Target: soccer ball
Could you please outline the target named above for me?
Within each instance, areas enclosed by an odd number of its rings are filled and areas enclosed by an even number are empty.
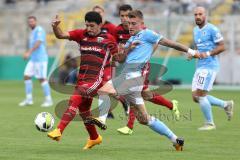
[[[42,112],[38,114],[37,115],[34,122],[37,129],[42,132],[46,132],[52,129],[54,125],[54,119],[52,115],[50,113],[46,112]]]

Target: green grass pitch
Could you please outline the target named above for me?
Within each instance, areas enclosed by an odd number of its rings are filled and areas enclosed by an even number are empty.
[[[54,113],[54,107],[48,108],[41,108],[40,105],[43,99],[43,94],[39,83],[34,83],[34,105],[29,107],[18,107],[18,103],[24,98],[24,86],[23,82],[9,81],[1,81],[0,84],[0,140],[0,160],[58,160],[62,159],[67,160],[93,160],[130,160],[134,159],[139,160],[157,160],[161,159],[172,160],[211,160],[235,160],[239,159],[239,152],[240,144],[239,140],[240,130],[240,118],[239,120],[240,111],[238,107],[240,103],[239,95],[240,91],[213,91],[211,94],[220,98],[227,99],[233,99],[235,103],[234,117],[232,121],[228,122],[224,111],[216,107],[213,108],[214,118],[217,128],[215,131],[202,132],[196,131],[203,123],[203,117],[198,105],[192,102],[190,90],[174,90],[164,96],[169,98],[178,100],[180,104],[180,112],[184,115],[180,121],[172,121],[171,114],[166,108],[148,103],[146,103],[148,111],[164,121],[177,135],[184,137],[185,141],[184,152],[175,152],[169,140],[162,136],[160,136],[152,131],[147,126],[142,126],[136,122],[133,136],[127,136],[121,135],[116,132],[116,129],[125,125],[126,119],[123,113],[123,109],[119,106],[114,110],[115,120],[108,120],[108,130],[99,132],[103,137],[103,143],[87,151],[83,151],[82,149],[88,137],[82,122],[72,122],[66,129],[60,142],[56,142],[49,139],[45,133],[37,131],[33,123],[36,114],[43,111]],[[55,104],[61,100],[69,98],[69,95],[60,94],[52,91]],[[54,115],[57,123],[60,120]]]

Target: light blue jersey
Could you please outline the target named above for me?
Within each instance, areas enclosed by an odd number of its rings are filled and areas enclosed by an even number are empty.
[[[204,52],[211,51],[215,48],[217,43],[223,40],[223,38],[218,28],[212,24],[208,23],[201,29],[197,26],[195,27],[193,31],[194,37],[194,41],[196,45],[197,49],[200,53]],[[208,69],[217,70],[219,69],[219,64],[217,56],[210,56],[208,57],[203,59],[199,59],[197,64],[197,68],[204,68]]]
[[[30,57],[30,60],[34,62],[43,62],[48,60],[48,57],[46,49],[46,34],[43,28],[39,26],[36,26],[32,31],[29,38],[29,48],[32,48],[36,42],[36,41],[40,41],[42,42],[38,48],[34,51],[33,52]]]
[[[128,48],[130,44],[136,41],[139,41],[140,43],[140,44],[136,46],[133,50],[129,52],[125,63],[128,64],[144,64],[149,61],[153,51],[153,45],[159,42],[163,37],[163,36],[153,31],[148,29],[144,29],[135,35],[130,37],[130,38],[126,43],[125,47]]]

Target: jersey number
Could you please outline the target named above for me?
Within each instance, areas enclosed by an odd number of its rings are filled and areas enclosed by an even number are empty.
[[[204,80],[204,77],[199,76],[198,78],[198,82],[199,84],[203,84]]]

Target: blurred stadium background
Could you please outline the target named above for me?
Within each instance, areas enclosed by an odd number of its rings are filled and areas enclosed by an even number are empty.
[[[197,5],[205,5],[209,10],[209,21],[218,26],[221,30],[224,36],[227,50],[219,56],[221,64],[221,69],[216,80],[216,84],[221,84],[231,86],[240,84],[240,73],[238,70],[240,67],[240,30],[239,26],[240,4],[240,0],[122,0],[118,1],[112,0],[6,0],[0,2],[0,48],[0,80],[21,80],[25,64],[21,56],[26,50],[29,30],[27,24],[27,16],[32,15],[37,16],[39,25],[43,26],[47,32],[47,46],[50,57],[49,66],[49,71],[53,70],[57,65],[63,61],[64,57],[67,53],[71,53],[77,56],[78,54],[77,46],[73,42],[56,40],[52,32],[51,25],[51,21],[57,13],[61,16],[63,22],[61,27],[65,30],[81,27],[84,27],[84,13],[97,4],[103,5],[106,10],[106,19],[116,24],[120,22],[117,16],[117,8],[120,4],[125,3],[132,4],[135,9],[140,9],[145,13],[146,26],[157,31],[169,38],[180,42],[188,46],[192,46],[192,30],[194,26],[194,22],[192,10]],[[151,60],[155,63],[161,63],[168,67],[168,72],[162,77],[166,80],[169,80],[177,84],[190,84],[194,70],[195,61],[186,62],[181,53],[164,47],[159,47]]]

